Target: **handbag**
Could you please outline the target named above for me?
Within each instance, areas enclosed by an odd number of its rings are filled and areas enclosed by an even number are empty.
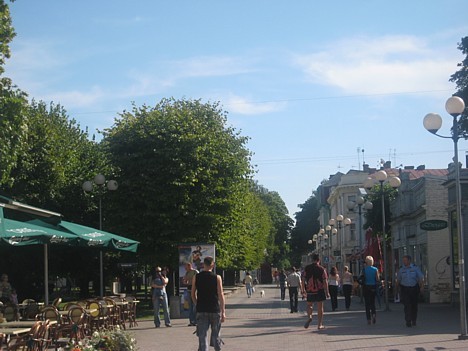
[[[357,281],[359,285],[365,285],[365,278],[364,271],[362,271],[360,276],[358,277]]]

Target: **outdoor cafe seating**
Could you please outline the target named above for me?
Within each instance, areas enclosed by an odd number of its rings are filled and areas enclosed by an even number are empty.
[[[136,318],[136,308],[138,301],[134,297],[114,296],[84,300],[62,303],[60,299],[55,299],[52,304],[46,306],[33,300],[27,299],[17,306],[11,304],[2,306],[0,318],[0,349],[15,350],[42,351],[49,347],[57,348],[77,343],[82,339],[91,336],[94,331],[104,329],[113,329],[117,327],[122,329],[131,328],[137,325]],[[36,312],[34,316],[32,314],[34,310]]]

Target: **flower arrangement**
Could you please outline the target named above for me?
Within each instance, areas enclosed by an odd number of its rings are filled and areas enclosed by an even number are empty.
[[[90,338],[86,338],[80,341],[76,344],[68,345],[59,351],[69,351],[137,351],[136,340],[130,333],[124,331],[117,327],[117,328],[110,330],[95,331]]]

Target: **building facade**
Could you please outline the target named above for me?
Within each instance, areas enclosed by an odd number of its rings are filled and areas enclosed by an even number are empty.
[[[414,263],[420,267],[425,277],[425,284],[427,288],[425,292],[425,300],[434,303],[445,303],[450,302],[453,288],[452,259],[452,242],[450,236],[448,204],[448,194],[446,186],[448,170],[442,170],[408,169],[400,173],[401,185],[398,190],[398,195],[391,204],[390,208],[392,215],[391,229],[392,233],[392,257],[393,265],[392,270],[395,275],[402,263],[402,256],[411,255]],[[427,229],[423,224],[427,223],[446,223],[447,227],[436,230]]]

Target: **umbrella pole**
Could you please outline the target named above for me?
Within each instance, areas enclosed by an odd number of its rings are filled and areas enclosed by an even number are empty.
[[[100,250],[100,296],[103,297],[104,295],[104,287],[103,270],[103,252],[104,251]]]
[[[48,245],[46,244],[44,244],[44,285],[45,293],[44,298],[45,296],[45,305],[47,305],[49,304],[49,300],[48,281]]]

